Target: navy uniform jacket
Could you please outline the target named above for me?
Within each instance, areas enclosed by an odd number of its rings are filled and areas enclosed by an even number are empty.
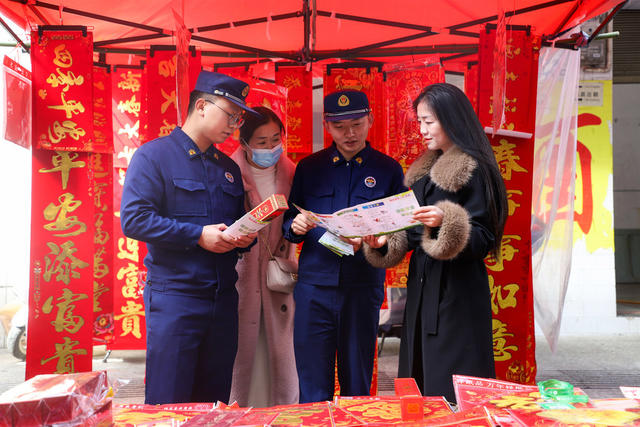
[[[401,166],[390,157],[371,148],[368,141],[366,147],[347,162],[334,145],[302,159],[296,168],[289,200],[290,209],[284,214],[283,229],[285,239],[295,243],[305,241],[300,255],[298,274],[301,282],[317,285],[332,286],[361,286],[384,283],[385,269],[374,268],[365,260],[361,251],[356,252],[354,256],[339,256],[317,242],[326,230],[320,227],[316,227],[303,236],[296,235],[290,228],[293,220],[299,212],[293,205],[294,203],[305,209],[322,214],[329,214],[347,207],[389,196],[406,191],[403,181],[403,172]]]
[[[126,236],[147,243],[148,251],[144,263],[148,270],[147,281],[155,289],[169,293],[200,295],[214,295],[216,285],[223,287],[234,287],[237,279],[235,268],[239,250],[219,254],[206,251],[197,244],[204,225],[223,223],[229,225],[244,214],[244,193],[240,170],[236,163],[212,146],[203,154],[197,146],[179,127],[169,135],[140,146],[136,151],[127,170],[120,209],[122,230]]]

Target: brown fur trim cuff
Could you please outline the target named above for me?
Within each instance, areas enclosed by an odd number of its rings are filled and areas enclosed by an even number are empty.
[[[379,268],[389,268],[394,266],[401,262],[408,249],[408,244],[405,230],[388,235],[387,246],[387,251],[384,255],[378,250],[364,243],[362,249],[366,260],[373,266]]]
[[[425,252],[433,258],[440,260],[450,260],[456,257],[466,246],[470,237],[471,230],[470,217],[467,211],[460,205],[446,200],[435,203],[435,205],[444,211],[443,221],[436,239],[430,238],[430,227],[425,226],[421,245]]]

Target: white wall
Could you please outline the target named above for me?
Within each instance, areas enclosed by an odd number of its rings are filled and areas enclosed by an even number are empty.
[[[622,229],[640,229],[640,169],[637,165],[640,165],[640,84],[613,84],[613,132],[614,136],[613,153],[613,166],[614,176],[613,189],[615,210],[614,214],[615,228]]]

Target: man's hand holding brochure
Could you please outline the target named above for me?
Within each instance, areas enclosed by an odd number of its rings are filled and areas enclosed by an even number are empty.
[[[285,196],[281,194],[273,194],[266,199],[227,228],[226,228],[223,233],[235,238],[245,235],[255,233],[269,224],[273,219],[281,214],[288,209],[287,201]]]
[[[383,235],[420,225],[419,221],[412,219],[413,211],[418,208],[419,204],[412,190],[395,195],[346,208],[331,214],[320,214],[309,211],[295,205],[298,210],[317,225],[328,230],[318,241],[339,255],[353,255],[353,246],[339,238],[359,238],[370,235]]]

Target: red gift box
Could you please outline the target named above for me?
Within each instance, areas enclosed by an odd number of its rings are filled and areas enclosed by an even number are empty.
[[[249,214],[261,222],[267,222],[278,216],[289,208],[285,196],[281,194],[272,194],[251,210]]]
[[[14,387],[0,395],[0,426],[25,427],[47,425],[59,423],[70,423],[85,420],[104,409],[110,401],[109,388],[106,371],[86,372],[71,374],[38,375],[23,383]]]

